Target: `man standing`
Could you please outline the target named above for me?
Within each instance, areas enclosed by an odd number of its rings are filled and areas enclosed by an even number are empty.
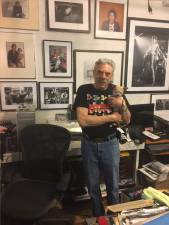
[[[93,73],[94,77],[94,84],[86,84],[79,87],[75,101],[74,107],[75,107],[77,115],[77,120],[82,129],[83,136],[81,148],[86,176],[87,178],[87,186],[92,202],[94,216],[101,216],[105,214],[101,196],[99,175],[100,176],[99,171],[102,171],[106,185],[107,197],[107,202],[109,205],[118,203],[119,201],[118,187],[119,175],[119,159],[120,161],[119,143],[116,134],[116,126],[122,121],[128,123],[130,122],[130,113],[128,110],[125,100],[122,96],[112,97],[113,94],[116,90],[116,86],[112,84],[112,81],[115,65],[113,61],[108,59],[99,59],[95,64]],[[113,107],[115,107],[116,111],[113,111]]]

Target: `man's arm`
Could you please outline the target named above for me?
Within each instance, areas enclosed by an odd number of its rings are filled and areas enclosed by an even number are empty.
[[[121,122],[121,116],[118,112],[112,113],[114,114],[100,116],[94,115],[88,115],[88,109],[83,107],[77,107],[76,112],[77,116],[77,120],[79,124],[81,127],[94,126],[102,125],[106,123],[110,123],[113,122],[117,123]]]
[[[131,116],[131,114],[128,108],[124,99],[123,98],[122,106],[121,110],[122,120],[123,121],[127,124],[131,123],[130,122]]]
[[[127,101],[125,97],[126,96],[119,96],[115,97],[109,97],[109,103],[112,107],[113,109],[121,114],[122,120],[124,122],[127,124],[131,123],[130,122],[131,115],[126,102]]]

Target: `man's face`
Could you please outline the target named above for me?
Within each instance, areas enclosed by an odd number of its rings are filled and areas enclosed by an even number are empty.
[[[16,49],[16,45],[12,45],[12,50],[15,51]]]
[[[115,16],[112,14],[110,14],[109,17],[109,21],[112,23],[114,23],[115,19]]]
[[[100,64],[96,69],[93,74],[94,74],[94,79],[96,88],[101,89],[107,89],[108,86],[112,79],[113,71],[113,69],[111,65],[107,64]]]

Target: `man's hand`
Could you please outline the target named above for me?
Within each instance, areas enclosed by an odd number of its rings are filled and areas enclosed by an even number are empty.
[[[120,113],[116,112],[115,112],[109,116],[112,116],[112,122],[119,124],[122,120],[122,117]]]

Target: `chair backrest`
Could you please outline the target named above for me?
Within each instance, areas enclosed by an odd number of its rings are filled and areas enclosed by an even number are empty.
[[[23,155],[24,164],[25,166],[24,177],[33,179],[42,180],[57,181],[62,178],[63,166],[63,161],[70,144],[71,136],[69,131],[63,127],[55,125],[47,124],[34,124],[26,127],[21,131],[21,139]]]

